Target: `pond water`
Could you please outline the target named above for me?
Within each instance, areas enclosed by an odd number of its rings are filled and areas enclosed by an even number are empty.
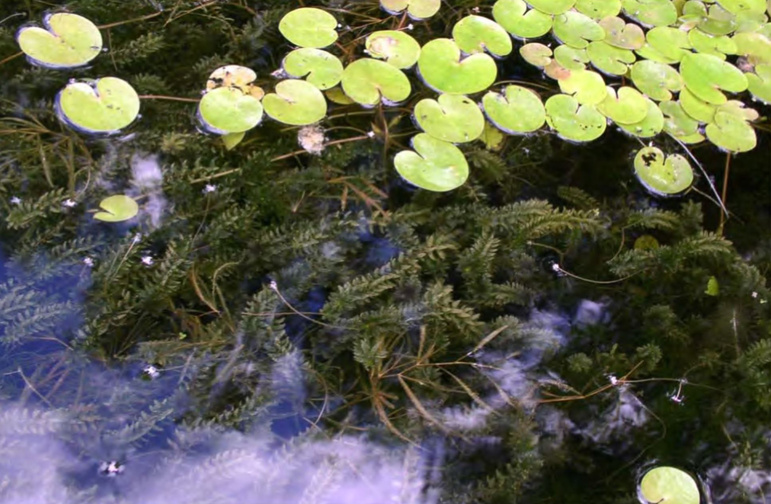
[[[771,503],[771,144],[767,106],[744,99],[758,110],[756,149],[729,157],[707,142],[690,148],[725,200],[731,217],[724,219],[706,178],[697,172],[694,189],[679,197],[655,198],[635,179],[631,161],[641,142],[610,126],[600,140],[577,146],[544,129],[527,136],[509,136],[494,150],[479,142],[464,145],[470,179],[455,191],[436,193],[415,188],[398,175],[392,159],[417,131],[409,106],[331,105],[320,129],[303,130],[266,119],[231,150],[201,125],[196,106],[212,70],[231,63],[255,69],[259,86],[271,92],[283,57],[291,48],[276,27],[290,8],[320,6],[334,14],[344,35],[330,51],[347,58],[362,57],[361,37],[376,29],[405,28],[410,19],[383,13],[377,1],[287,1],[85,0],[54,2],[6,0],[0,6],[0,492],[0,504],[451,503],[636,503],[641,476],[655,466],[678,466],[697,479],[702,503]],[[61,70],[33,64],[17,52],[16,30],[64,7],[97,23],[106,49],[85,66]],[[63,121],[56,96],[71,80],[108,77],[126,79],[141,96],[140,118],[111,136],[87,134]],[[489,16],[493,1],[444,2],[437,18],[414,27],[416,39],[449,35],[447,27],[473,11]],[[498,60],[498,81],[517,80],[547,96],[560,90],[521,58]],[[105,197],[124,194],[138,203],[138,216],[113,223],[94,217]],[[415,93],[408,103],[435,96],[411,73]],[[321,137],[321,155],[303,150]],[[677,143],[657,137],[657,145],[677,150]]]

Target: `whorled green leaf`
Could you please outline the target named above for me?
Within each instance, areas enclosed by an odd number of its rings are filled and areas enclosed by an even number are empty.
[[[586,70],[586,63],[590,62],[586,49],[579,49],[565,45],[559,45],[554,51],[554,59],[563,67],[571,71]]]
[[[736,93],[746,90],[748,85],[747,79],[743,73],[731,64],[715,56],[691,53],[684,56],[680,65],[680,73],[689,91],[702,100],[719,105],[726,102],[726,97],[720,90]]]
[[[669,65],[654,61],[646,60],[635,62],[631,69],[631,78],[637,88],[643,93],[652,99],[658,101],[664,101],[671,100],[672,96],[672,92],[679,92],[683,86],[683,82],[679,73]]]
[[[618,48],[608,44],[603,41],[596,41],[589,44],[586,50],[593,66],[605,74],[617,76],[624,75],[629,71],[629,65],[635,62],[636,58],[634,54],[631,50]]]
[[[746,75],[748,82],[748,89],[753,96],[753,98],[762,102],[768,105],[771,105],[771,64],[766,64],[762,65],[757,65],[754,69],[754,73],[747,73]]]
[[[266,113],[272,118],[285,124],[299,126],[314,124],[324,118],[327,112],[327,103],[322,92],[315,85],[303,80],[290,79],[279,82],[275,87],[275,92],[266,94],[262,101]]]
[[[366,41],[366,50],[371,57],[384,60],[395,67],[401,69],[411,68],[417,61],[419,57],[421,49],[419,43],[412,37],[408,34],[402,31],[392,30],[375,31],[368,35]]]
[[[672,467],[661,466],[652,469],[645,474],[640,483],[640,494],[649,502],[666,502],[666,504],[700,504],[700,493],[695,480],[687,473],[679,469]]]
[[[646,45],[636,51],[641,57],[651,60],[667,64],[671,64],[678,63],[686,54],[690,54],[692,48],[687,33],[677,29],[665,26],[651,29],[646,34]]]
[[[431,40],[423,46],[418,63],[419,72],[422,78],[427,85],[438,92],[450,94],[473,94],[487,89],[495,80],[497,76],[497,66],[494,60],[487,54],[473,54],[464,58],[461,54],[461,50],[453,40],[442,38]]]
[[[496,22],[483,16],[470,15],[463,18],[454,25],[452,32],[453,40],[464,53],[470,54],[488,52],[494,56],[501,57],[510,54],[513,48],[511,38],[506,30]]]
[[[116,133],[120,130],[128,126],[137,118],[140,108],[140,100],[135,90],[124,80],[114,77],[105,77],[91,82],[76,82],[67,85],[57,96],[57,106],[67,123],[82,132],[102,134]]]
[[[539,96],[531,90],[517,85],[509,85],[504,88],[503,94],[492,91],[488,92],[483,98],[483,107],[488,119],[497,127],[508,134],[523,134],[535,131],[542,127],[545,122],[545,108]]]
[[[397,103],[407,99],[411,92],[411,86],[409,80],[401,70],[385,62],[379,60],[364,58],[355,61],[345,68],[342,78],[342,87],[345,94],[358,103],[367,106],[373,106],[384,100],[389,103]]]
[[[334,16],[320,8],[304,7],[290,11],[279,21],[279,30],[286,39],[299,47],[316,48],[324,48],[334,43],[339,38],[336,30],[338,23]]]
[[[528,4],[535,9],[550,15],[558,15],[569,11],[575,4],[577,0],[528,0]]]
[[[606,98],[597,105],[597,110],[608,118],[619,124],[630,124],[637,123],[644,120],[648,110],[648,102],[644,96],[636,89],[628,86],[623,86],[617,90],[608,85]]]
[[[696,52],[703,54],[710,54],[724,60],[726,59],[726,54],[735,54],[737,50],[737,46],[735,42],[727,36],[715,36],[707,34],[699,30],[691,30],[689,33],[689,41]]]
[[[413,151],[401,151],[395,156],[394,163],[397,172],[406,180],[413,185],[426,190],[438,192],[446,192],[457,188],[464,184],[469,174],[469,168],[465,156],[455,145],[435,138],[425,133],[421,133],[412,138]]]
[[[580,105],[574,97],[563,94],[558,94],[550,97],[545,103],[546,119],[547,124],[563,139],[578,142],[587,142],[599,138],[605,131],[607,122],[605,117],[596,110],[594,106],[586,105]]]
[[[240,133],[250,130],[261,122],[263,114],[263,107],[260,101],[252,96],[244,94],[240,89],[221,87],[207,92],[199,102],[198,115],[207,130],[220,134]]]
[[[420,20],[430,18],[438,12],[441,6],[441,0],[380,0],[381,7],[392,15],[400,14],[406,10],[411,19]]]
[[[99,205],[101,210],[94,214],[94,218],[101,221],[110,223],[126,221],[134,217],[138,214],[139,208],[137,202],[132,198],[126,195],[113,195],[102,200]]]
[[[748,121],[757,119],[758,115],[755,110],[746,108],[742,102],[736,101],[730,101],[716,109],[712,122],[706,125],[705,132],[708,140],[715,145],[724,150],[734,153],[745,152],[754,149],[757,143],[756,135],[754,130]]]
[[[674,5],[670,0],[622,0],[622,7],[625,14],[635,20],[646,26],[652,27],[661,26],[667,26],[676,22],[678,17],[677,10]]]
[[[588,16],[596,20],[600,20],[604,18],[617,16],[621,10],[621,0],[577,0],[575,4],[575,9],[579,12]]]
[[[664,101],[659,104],[659,108],[664,115],[664,131],[684,143],[689,144],[699,143],[705,139],[699,132],[699,122],[686,113],[678,101]]]
[[[553,26],[552,30],[555,37],[563,43],[578,48],[584,48],[588,46],[589,42],[601,40],[605,38],[605,31],[598,23],[591,18],[576,11],[569,11],[554,17]]]
[[[717,106],[706,102],[696,97],[686,86],[680,91],[679,98],[680,104],[687,114],[694,119],[703,123],[707,123],[712,121]]]
[[[668,196],[677,194],[686,190],[692,185],[694,177],[693,171],[687,159],[679,154],[665,156],[661,149],[654,147],[644,147],[638,151],[634,159],[634,166],[635,174],[641,182],[651,193],[662,196]],[[651,492],[646,497],[656,495]],[[654,485],[649,485],[651,491]]]
[[[552,16],[535,9],[529,9],[524,0],[498,0],[493,7],[493,16],[496,22],[500,24],[503,28],[513,36],[519,39],[524,39],[537,38],[547,34],[552,27]]]
[[[586,70],[579,70],[575,71],[571,71],[568,77],[558,81],[561,91],[566,94],[574,96],[578,103],[585,105],[597,105],[606,98],[607,92],[604,80],[601,75],[595,72]]]
[[[540,67],[544,67],[550,64],[552,61],[553,52],[549,47],[541,43],[533,42],[535,43],[529,43],[522,46],[519,51],[524,60],[534,66]]]
[[[435,138],[452,143],[461,143],[473,141],[482,134],[484,127],[484,117],[478,105],[468,98],[462,95],[448,95],[444,94],[439,96],[437,100],[429,99],[424,99],[418,102],[414,110],[414,118],[423,131]]]
[[[662,112],[657,104],[651,100],[646,98],[647,104],[647,111],[645,116],[640,122],[626,124],[622,123],[616,123],[621,129],[634,136],[641,138],[651,138],[659,134],[664,129],[664,117]]]
[[[45,28],[30,26],[21,28],[17,35],[17,41],[24,54],[34,63],[52,68],[67,68],[85,65],[96,57],[102,50],[102,37],[98,28],[89,20],[79,15],[68,13],[56,13],[45,16],[43,21]]]
[[[334,87],[340,82],[343,72],[343,66],[340,60],[335,56],[324,50],[312,48],[300,48],[290,52],[283,60],[282,66],[287,75],[293,78],[303,78],[321,90],[325,90]]]
[[[613,16],[603,18],[599,22],[600,26],[604,29],[606,35],[603,40],[608,44],[619,48],[632,50],[641,48],[645,43],[645,33],[638,25],[631,23],[626,23],[623,19]]]

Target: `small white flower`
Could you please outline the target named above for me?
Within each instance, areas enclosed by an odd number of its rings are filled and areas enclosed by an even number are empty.
[[[366,134],[368,138],[373,138],[375,137],[375,133],[374,131],[370,131]]]
[[[152,256],[148,255],[141,257],[141,261],[144,265],[148,266],[152,266],[154,264],[154,260]]]
[[[753,299],[757,299],[758,295],[759,294],[755,291],[753,291],[751,295],[751,296]]]
[[[412,23],[408,24],[405,28],[407,30],[412,30],[414,29],[414,25]]]
[[[17,197],[18,196],[14,196],[10,198],[10,203],[14,205],[18,205],[22,202],[21,198]]]
[[[561,268],[559,264],[558,263],[554,263],[552,266],[552,270],[557,273],[561,271]]]
[[[107,462],[102,462],[99,469],[102,474],[110,477],[114,477],[123,472],[124,468],[123,464],[117,461],[111,461]]]
[[[277,282],[274,280],[272,280],[269,285],[269,288],[274,291],[278,289]]]
[[[141,233],[136,233],[132,239],[132,244],[137,244],[140,240],[141,242],[142,237]]]
[[[207,194],[215,192],[217,190],[217,186],[213,184],[206,184],[202,192],[205,194]]]
[[[150,379],[155,379],[159,377],[160,375],[160,371],[155,366],[151,365],[148,365],[143,368],[143,374]]]
[[[77,202],[71,199],[66,199],[63,203],[62,201],[62,205],[67,208],[72,208],[76,206],[77,204]]]
[[[84,265],[88,267],[93,267],[94,265],[94,260],[90,257],[85,257],[83,260]]]
[[[611,374],[608,375],[609,382],[610,382],[612,386],[616,386],[618,383],[618,379],[615,375]]]

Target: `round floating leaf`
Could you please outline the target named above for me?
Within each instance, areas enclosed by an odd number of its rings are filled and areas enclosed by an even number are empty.
[[[766,2],[763,0],[716,0],[725,10],[734,14],[738,14],[744,12],[750,12],[763,13],[766,9]]]
[[[342,79],[342,88],[349,97],[361,105],[372,106],[378,104],[382,99],[391,103],[401,102],[409,97],[411,90],[410,81],[402,71],[391,65],[379,60],[365,58],[352,62],[344,71]]]
[[[132,218],[138,214],[139,208],[137,202],[131,197],[124,195],[113,195],[102,200],[99,205],[101,210],[95,213],[93,218],[105,222],[120,222],[128,220]]]
[[[334,43],[338,37],[336,30],[338,23],[334,16],[323,10],[316,8],[298,8],[286,14],[279,23],[279,30],[286,39],[299,47],[324,48]]]
[[[574,6],[577,0],[528,0],[528,4],[534,8],[546,14],[555,15],[561,14],[566,12]]]
[[[562,67],[572,71],[585,70],[586,65],[589,61],[589,57],[587,54],[586,49],[579,49],[565,45],[559,45],[554,51],[554,58]]]
[[[335,87],[327,90],[324,93],[327,98],[332,102],[341,105],[348,105],[356,103],[356,102],[346,95],[343,90],[339,87]]]
[[[127,82],[115,77],[106,77],[89,83],[83,82],[72,83],[68,85],[59,93],[57,104],[67,123],[79,130],[88,133],[115,133],[131,124],[138,115],[140,107],[140,100],[136,92]]]
[[[591,18],[585,15],[575,11],[569,11],[554,17],[553,25],[553,34],[563,43],[578,48],[586,48],[590,41],[604,40],[605,34],[604,29],[595,21]]]
[[[317,87],[321,90],[325,90],[334,87],[340,82],[343,72],[343,65],[337,57],[321,49],[309,48],[300,48],[289,53],[284,59],[282,65],[284,70],[290,77],[297,78],[304,78],[309,82]]]
[[[245,136],[245,132],[241,132],[239,133],[230,133],[226,134],[221,137],[226,150],[232,150],[243,140]]]
[[[527,62],[534,66],[541,67],[545,67],[551,63],[553,54],[552,50],[546,45],[539,43],[530,43],[523,45],[520,49],[520,54]]]
[[[688,115],[698,121],[705,123],[712,121],[717,106],[706,102],[698,98],[690,92],[688,88],[684,87],[681,91],[679,97],[679,101],[682,107]]]
[[[414,117],[419,126],[428,134],[435,138],[448,142],[457,143],[469,142],[479,137],[484,129],[484,117],[478,105],[463,95],[449,95],[443,94],[438,97],[438,101],[431,99],[424,99],[417,103],[414,110]]]
[[[749,151],[755,148],[757,141],[755,131],[747,121],[756,119],[758,115],[754,109],[745,109],[742,102],[728,102],[717,109],[712,122],[706,126],[705,132],[709,141],[724,150],[736,153]]]
[[[85,65],[99,54],[102,48],[102,37],[98,28],[89,20],[81,16],[69,13],[57,13],[46,16],[43,21],[45,28],[30,26],[22,28],[18,33],[17,40],[21,49],[33,63],[53,68],[67,68]]]
[[[226,65],[217,69],[209,76],[206,86],[207,90],[212,90],[221,87],[229,87],[238,88],[242,93],[250,95],[259,100],[264,96],[264,91],[253,83],[257,76],[255,72],[250,68],[236,65]]]
[[[763,64],[771,64],[771,34],[765,35],[758,33],[738,33],[733,36],[732,40],[735,45],[734,53],[747,58],[750,63],[754,65]]]
[[[260,101],[252,96],[243,93],[240,89],[233,87],[220,87],[207,92],[199,102],[198,111],[199,116],[205,127],[210,131],[221,134],[238,133],[248,131],[260,123],[263,115],[263,107]]]
[[[549,98],[545,103],[546,121],[551,128],[556,131],[561,138],[577,142],[585,142],[594,140],[600,137],[605,131],[607,122],[605,117],[592,106],[580,105],[574,97],[562,94],[557,94]]]
[[[631,69],[631,77],[636,87],[643,93],[654,100],[663,101],[671,100],[673,91],[677,92],[682,89],[683,83],[681,76],[675,69],[668,65],[654,61],[644,60],[634,64]]]
[[[475,54],[462,58],[460,49],[454,41],[446,38],[439,38],[428,42],[422,49],[418,64],[420,75],[429,87],[439,92],[451,94],[472,94],[485,90],[494,82],[497,75],[497,66],[494,60],[487,54]]]
[[[664,131],[679,140],[685,143],[697,143],[703,141],[704,137],[698,132],[699,122],[687,114],[678,101],[664,101],[659,104],[659,108],[665,117],[664,122]]]
[[[737,50],[737,45],[732,39],[726,36],[715,36],[707,34],[698,30],[691,30],[689,33],[689,41],[696,51],[703,54],[710,54],[724,60],[726,59],[726,54],[734,54]]]
[[[499,150],[504,143],[505,137],[501,130],[491,124],[490,122],[486,121],[483,132],[479,139],[484,142],[485,146],[488,150],[495,151]]]
[[[569,95],[573,95],[580,104],[589,105],[595,105],[600,103],[606,98],[607,92],[604,80],[601,75],[593,71],[581,70],[571,71],[569,77],[559,80],[559,85],[562,92]]]
[[[313,124],[324,118],[327,111],[327,103],[321,91],[314,85],[302,80],[285,80],[278,83],[275,88],[275,93],[267,94],[263,99],[264,110],[270,117],[285,124],[301,126]]]
[[[599,20],[611,16],[617,16],[621,10],[621,0],[577,0],[575,6],[576,10],[596,20]]]
[[[636,58],[634,54],[631,50],[618,48],[608,44],[603,41],[599,41],[590,43],[586,50],[589,57],[594,67],[606,74],[618,76],[624,75],[628,72],[630,64],[635,62]]]
[[[700,504],[700,494],[695,480],[688,473],[676,468],[663,466],[652,469],[645,474],[641,481],[639,490],[642,497],[649,502],[666,502],[666,504]]]
[[[746,75],[748,82],[748,89],[755,99],[759,100],[767,105],[771,105],[771,65],[757,65],[754,70],[755,73],[747,73]]]
[[[686,32],[670,27],[657,27],[648,31],[646,35],[646,45],[637,51],[639,55],[645,58],[667,64],[671,64],[678,63],[685,55],[690,53],[692,48]]]
[[[571,71],[561,66],[556,60],[552,60],[548,65],[543,68],[545,75],[553,79],[560,81],[569,78],[571,74]]]
[[[437,192],[446,192],[457,188],[464,184],[468,177],[469,171],[468,164],[462,152],[451,143],[437,139],[425,133],[421,133],[412,138],[412,146],[415,151],[401,151],[395,156],[394,163],[397,172],[410,183],[420,188]]]
[[[612,46],[624,49],[640,49],[645,43],[645,34],[640,26],[630,23],[625,23],[623,19],[614,16],[610,16],[599,21],[600,26],[605,30],[606,35],[604,41]]]
[[[680,72],[687,88],[697,97],[709,103],[721,104],[726,102],[726,97],[720,90],[737,93],[746,90],[748,85],[747,79],[743,73],[731,64],[722,60],[716,56],[692,53],[683,57],[680,66]]]
[[[676,22],[678,17],[677,10],[674,5],[670,0],[622,0],[622,6],[625,13],[645,26],[665,26],[670,25]]]
[[[597,105],[598,111],[610,119],[617,123],[624,124],[630,124],[637,123],[645,119],[648,111],[648,101],[637,89],[627,86],[623,86],[617,90],[611,87],[607,87],[607,94],[605,99]]]
[[[486,115],[495,126],[505,132],[512,134],[522,134],[534,131],[542,127],[545,121],[545,109],[539,96],[533,91],[523,87],[509,84],[504,90],[504,94],[491,91],[483,97],[483,105]]]
[[[634,159],[635,174],[644,186],[651,192],[658,195],[672,195],[677,194],[689,188],[693,182],[693,171],[687,159],[678,154],[667,156],[657,147],[646,147],[639,150]],[[670,502],[668,497],[665,502]],[[650,502],[660,501],[655,499]],[[696,503],[698,504],[698,493]],[[648,494],[644,496],[648,499]]]
[[[488,52],[495,56],[502,57],[512,53],[512,43],[511,38],[506,30],[496,22],[481,16],[471,15],[463,18],[455,24],[452,33],[453,39],[463,52],[468,54]]]
[[[375,31],[366,37],[366,49],[370,56],[377,59],[382,59],[397,68],[402,69],[406,69],[412,67],[417,61],[419,57],[421,49],[419,43],[412,37],[405,32],[393,30]]]
[[[622,129],[632,135],[642,138],[650,138],[655,136],[663,130],[664,124],[664,117],[658,105],[650,99],[646,99],[648,104],[647,112],[643,120],[636,123],[629,124],[617,123]]]
[[[639,250],[650,250],[659,249],[660,245],[657,239],[651,235],[645,234],[637,238],[634,243],[634,249]]]
[[[535,9],[528,9],[524,0],[498,0],[493,7],[493,16],[496,22],[498,23],[513,36],[519,39],[527,39],[540,37],[548,33],[552,26],[552,16]]]
[[[432,17],[439,11],[441,4],[440,0],[381,0],[380,3],[384,10],[394,15],[399,14],[406,10],[411,19],[420,20]]]

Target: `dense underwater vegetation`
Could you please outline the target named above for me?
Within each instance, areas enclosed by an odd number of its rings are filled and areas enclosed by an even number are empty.
[[[339,39],[327,49],[347,64],[362,57],[366,35],[376,30],[406,29],[419,43],[450,35],[452,25],[470,14],[492,17],[494,1],[464,0],[443,3],[438,13],[423,22],[385,12],[377,0],[319,1],[76,0],[68,3],[27,0],[0,4],[0,418],[0,503],[384,503],[635,503],[641,474],[654,465],[677,466],[698,477],[703,503],[771,503],[771,291],[771,141],[767,105],[745,92],[730,96],[758,110],[757,120],[742,122],[757,137],[754,149],[728,156],[709,141],[692,143],[661,133],[644,141],[701,163],[691,190],[667,199],[648,192],[634,174],[633,159],[642,142],[612,125],[592,143],[567,142],[556,127],[510,137],[487,125],[481,140],[462,144],[469,179],[450,192],[433,192],[410,185],[394,167],[394,158],[422,128],[411,119],[417,102],[438,96],[411,71],[412,95],[397,106],[329,103],[325,119],[309,130],[265,118],[234,146],[204,129],[196,108],[212,72],[225,65],[247,66],[256,72],[255,85],[272,93],[285,55],[295,48],[278,29],[284,16],[297,7],[319,7],[337,18]],[[18,51],[17,30],[63,8],[97,24],[106,50],[78,69],[58,69],[32,64]],[[72,80],[112,77],[126,80],[141,97],[140,117],[116,135],[85,134],[65,122],[56,96]],[[562,88],[517,52],[525,43],[514,38],[512,55],[495,60],[498,83],[513,81],[548,98]],[[95,219],[101,201],[118,194],[137,202],[137,216],[117,223]],[[704,2],[717,24],[740,2]],[[731,214],[723,214],[709,181]]]

